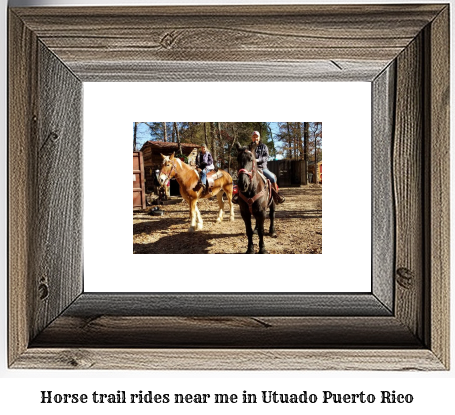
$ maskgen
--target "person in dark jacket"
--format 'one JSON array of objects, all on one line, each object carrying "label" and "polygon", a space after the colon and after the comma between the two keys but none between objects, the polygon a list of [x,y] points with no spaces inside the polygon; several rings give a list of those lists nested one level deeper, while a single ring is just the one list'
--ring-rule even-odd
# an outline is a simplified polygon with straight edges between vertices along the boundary
[{"label": "person in dark jacket", "polygon": [[269,156],[268,147],[264,143],[260,142],[260,134],[257,130],[252,133],[252,142],[250,145],[250,150],[255,147],[255,152],[257,165],[262,171],[265,177],[271,181],[272,187],[272,193],[275,203],[279,204],[285,202],[285,198],[281,196],[278,192],[277,185],[277,180],[275,175],[267,169],[267,163]]},{"label": "person in dark jacket", "polygon": [[[204,189],[204,193],[206,190],[206,180],[208,172],[214,169],[213,158],[211,154],[203,143],[200,148],[201,150],[196,157],[196,165],[199,170],[200,168],[200,180],[199,184],[201,184]],[[193,190],[199,190],[198,186]]]}]

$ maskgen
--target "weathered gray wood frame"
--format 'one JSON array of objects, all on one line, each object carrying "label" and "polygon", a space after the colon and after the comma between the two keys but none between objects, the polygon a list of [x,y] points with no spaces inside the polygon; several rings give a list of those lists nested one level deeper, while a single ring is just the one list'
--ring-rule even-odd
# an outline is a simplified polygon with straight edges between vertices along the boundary
[{"label": "weathered gray wood frame", "polygon": [[[176,369],[311,369],[444,370],[449,368],[449,5],[407,5],[203,7],[14,8],[9,11],[9,360],[10,368]],[[83,81],[287,81],[342,80],[371,82],[373,103],[372,292],[361,294],[323,294],[312,293],[268,294],[90,294],[83,291],[82,193],[82,136],[81,119]],[[341,279],[350,270],[339,270]]]}]

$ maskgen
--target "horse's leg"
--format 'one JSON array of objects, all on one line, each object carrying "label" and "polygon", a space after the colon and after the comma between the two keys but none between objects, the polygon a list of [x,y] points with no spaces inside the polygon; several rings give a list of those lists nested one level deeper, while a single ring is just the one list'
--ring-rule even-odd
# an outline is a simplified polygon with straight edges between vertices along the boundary
[{"label": "horse's leg", "polygon": [[221,189],[217,194],[217,199],[219,207],[219,211],[217,221],[219,223],[221,223],[223,219],[224,211],[224,204],[223,197],[223,192]]},{"label": "horse's leg", "polygon": [[265,249],[264,238],[264,226],[266,210],[259,212],[258,216],[256,218],[256,227],[258,232],[259,240],[259,253],[262,254],[268,254],[267,250]]},{"label": "horse's leg", "polygon": [[277,237],[275,230],[274,224],[275,216],[275,203],[273,200],[272,203],[270,207],[269,217],[270,219],[269,236],[274,238]]},{"label": "horse's leg", "polygon": [[196,208],[195,206],[196,212],[196,218],[197,228],[198,230],[202,230],[203,228],[203,221],[198,207],[196,203]]},{"label": "horse's leg", "polygon": [[197,200],[195,197],[194,199],[190,199],[190,215],[191,221],[190,228],[187,230],[190,232],[194,232],[196,227],[196,221],[197,213],[196,215],[197,204]]},{"label": "horse's leg", "polygon": [[248,248],[246,252],[244,253],[249,254],[254,254],[253,238],[253,234],[251,224],[251,215],[248,210],[247,212],[241,211],[241,215],[244,221],[246,229],[246,232],[248,240]]},{"label": "horse's leg", "polygon": [[229,209],[230,215],[229,219],[230,221],[234,221],[234,205],[232,201],[233,195],[233,184],[227,184],[223,189],[225,193],[229,203]]}]

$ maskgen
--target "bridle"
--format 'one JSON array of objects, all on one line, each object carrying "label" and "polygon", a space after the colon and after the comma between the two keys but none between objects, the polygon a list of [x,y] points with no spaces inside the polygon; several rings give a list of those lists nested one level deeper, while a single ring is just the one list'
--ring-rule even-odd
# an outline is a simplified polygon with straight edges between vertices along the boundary
[{"label": "bridle", "polygon": [[[253,213],[252,208],[254,202],[268,192],[266,192],[267,187],[269,191],[269,200],[271,200],[271,183],[267,178],[267,186],[262,187],[264,188],[259,193],[255,194],[252,198],[248,198],[239,190],[239,195],[247,204],[251,215]],[[244,169],[238,169],[238,176],[242,173],[248,175],[252,181],[254,176],[257,172],[255,161],[253,159],[253,166],[251,171]],[[250,150],[246,150],[244,151],[253,154]]]},{"label": "bridle", "polygon": [[[245,169],[240,169],[238,170],[238,174],[239,174],[243,173],[247,175],[252,179],[256,172],[255,166],[255,162],[254,161],[252,162],[253,166],[251,171],[249,171]],[[245,152],[252,154],[252,152],[248,150],[245,150]],[[253,156],[254,158],[254,155]]]},{"label": "bridle", "polygon": [[[172,178],[170,177],[172,173],[175,169],[175,162],[172,162],[169,160],[170,164],[171,163],[172,167],[169,172],[166,176],[166,181],[167,181]],[[162,173],[162,168],[161,171],[160,173]],[[167,167],[169,166],[164,166]]]}]

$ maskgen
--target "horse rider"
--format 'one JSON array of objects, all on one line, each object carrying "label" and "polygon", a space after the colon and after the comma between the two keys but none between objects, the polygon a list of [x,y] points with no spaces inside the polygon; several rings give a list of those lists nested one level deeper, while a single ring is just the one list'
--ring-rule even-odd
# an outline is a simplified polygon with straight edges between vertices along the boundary
[{"label": "horse rider", "polygon": [[207,191],[208,186],[207,185],[207,173],[212,170],[214,170],[213,158],[210,152],[206,148],[205,144],[201,144],[200,151],[196,157],[196,165],[199,170],[200,168],[200,179],[198,185],[192,190],[196,191],[200,189],[200,184],[203,188],[203,194]]},{"label": "horse rider", "polygon": [[255,145],[255,153],[257,165],[259,169],[261,169],[265,177],[271,181],[272,187],[272,195],[275,203],[280,204],[284,202],[285,198],[278,193],[276,176],[271,172],[267,168],[267,162],[269,157],[269,153],[268,148],[265,144],[260,141],[260,133],[257,131],[253,131],[251,139],[253,140],[249,147],[251,151]]}]

